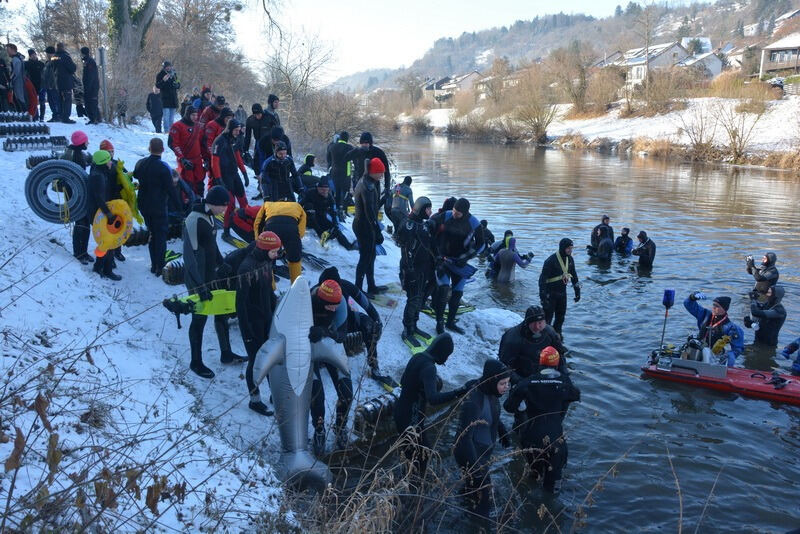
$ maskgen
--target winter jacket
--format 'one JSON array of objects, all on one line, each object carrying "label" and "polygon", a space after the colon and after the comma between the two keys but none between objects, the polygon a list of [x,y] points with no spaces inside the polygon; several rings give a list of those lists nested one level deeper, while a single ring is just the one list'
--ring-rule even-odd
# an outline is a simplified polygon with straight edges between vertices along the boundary
[{"label": "winter jacket", "polygon": [[245,122],[245,133],[243,150],[249,151],[251,142],[251,138],[256,146],[263,135],[271,131],[270,120],[264,113],[260,119],[256,118],[254,114],[247,118]]},{"label": "winter jacket", "polygon": [[25,57],[18,53],[10,57],[11,85],[16,99],[23,103],[26,103],[25,87],[24,83],[25,75],[24,58]]},{"label": "winter jacket", "polygon": [[148,96],[146,102],[146,110],[150,113],[151,117],[162,117],[164,108],[162,102],[161,95],[156,93],[148,93]]},{"label": "winter jacket", "polygon": [[294,162],[291,157],[287,155],[282,161],[273,155],[263,163],[260,176],[262,191],[265,200],[278,201],[287,199],[293,202],[296,200],[295,193],[301,193],[303,189],[296,170]]},{"label": "winter jacket", "polygon": [[149,216],[167,216],[168,206],[170,199],[173,205],[182,204],[172,181],[172,173],[167,163],[162,160],[160,155],[151,155],[138,161],[134,167],[133,176],[139,181],[138,194],[138,207],[140,212]]},{"label": "winter jacket", "polygon": [[522,380],[538,372],[540,368],[539,360],[541,350],[549,346],[554,347],[562,357],[560,358],[559,369],[562,373],[567,374],[566,359],[563,355],[568,351],[562,344],[560,336],[550,325],[545,325],[544,329],[535,336],[530,330],[529,326],[524,322],[511,328],[505,332],[501,338],[498,357],[500,361],[511,369],[511,384],[516,384]]},{"label": "winter jacket", "polygon": [[436,363],[443,364],[449,355],[448,347],[452,351],[452,339],[448,337],[438,336],[426,350],[413,356],[407,364],[400,381],[401,385],[400,396],[395,405],[393,414],[397,430],[401,432],[411,425],[419,425],[424,427],[427,405],[430,404],[435,406],[449,403],[458,397],[459,391],[441,392],[437,387],[437,377]]},{"label": "winter jacket", "polygon": [[72,59],[69,53],[63,51],[57,51],[54,57],[56,58],[56,75],[57,87],[59,91],[67,91],[72,90],[75,86],[73,76],[77,70],[77,66]]},{"label": "winter jacket", "polygon": [[685,309],[696,318],[700,338],[709,348],[713,347],[716,342],[724,336],[729,336],[731,349],[723,355],[720,359],[726,362],[729,367],[735,366],[736,358],[742,354],[744,347],[743,338],[744,338],[742,329],[733,323],[727,315],[722,320],[713,318],[711,311],[701,306],[698,302],[687,297],[684,302]]},{"label": "winter jacket", "polygon": [[217,246],[214,217],[206,211],[205,204],[201,202],[194,206],[184,222],[183,233],[183,257],[185,269],[185,285],[190,293],[195,293],[199,287],[206,285],[215,280],[217,267],[223,260]]},{"label": "winter jacket", "polygon": [[267,106],[263,114],[267,119],[267,126],[270,130],[275,127],[280,127],[281,123],[280,118],[278,112],[271,108],[271,106]]},{"label": "winter jacket", "polygon": [[195,161],[201,158],[201,130],[197,124],[193,122],[188,118],[184,118],[172,124],[170,128],[168,140],[168,145],[174,152],[178,160],[184,158]]},{"label": "winter jacket", "polygon": [[92,99],[98,98],[99,90],[99,79],[98,68],[94,59],[89,56],[82,56],[83,65],[82,79],[83,89],[85,98]]},{"label": "winter jacket", "polygon": [[42,73],[42,89],[51,90],[57,90],[57,71],[58,61],[54,58],[49,60],[48,60],[44,66]]},{"label": "winter jacket", "polygon": [[[274,218],[279,220],[283,219],[291,221],[292,225],[296,224],[299,238],[302,238],[305,234],[307,223],[306,213],[298,203],[294,202],[268,202],[263,203],[260,207],[253,224],[253,233],[255,239],[263,230],[264,226]],[[284,247],[287,248],[288,244],[284,242]]]},{"label": "winter jacket", "polygon": [[388,192],[391,179],[391,174],[389,170],[389,163],[385,153],[379,146],[371,145],[365,149],[360,146],[351,149],[345,156],[345,162],[353,162],[353,167],[352,180],[354,185],[365,173],[365,161],[377,158],[382,161],[385,167],[383,191]]},{"label": "winter jacket", "polygon": [[273,261],[268,258],[262,261],[257,260],[252,251],[256,247],[251,244],[247,249],[247,254],[237,269],[238,281],[236,288],[236,308],[240,331],[244,340],[263,339],[264,334],[268,336],[271,324],[273,311],[277,301],[274,291],[273,266]]},{"label": "winter jacket", "polygon": [[110,170],[105,165],[101,166],[92,164],[90,169],[87,187],[88,191],[88,200],[89,214],[93,219],[98,209],[108,216],[110,212],[106,203],[112,199],[112,193],[110,185],[112,181],[116,181],[116,170],[113,166]]},{"label": "winter jacket", "polygon": [[246,174],[245,166],[242,159],[238,144],[231,134],[225,133],[218,136],[211,147],[211,174],[212,178],[221,178],[225,183],[238,178],[238,174],[237,169]]},{"label": "winter jacket", "polygon": [[160,89],[161,98],[164,108],[178,108],[178,96],[177,92],[181,85],[177,78],[176,74],[166,80],[162,79],[168,74],[166,70],[162,69],[156,76],[155,81],[155,86]]},{"label": "winter jacket", "polygon": [[292,145],[290,139],[285,134],[282,128],[278,127],[278,129],[273,128],[265,131],[258,140],[256,148],[259,152],[261,161],[266,161],[268,158],[273,156],[273,146],[272,139],[274,138],[280,141],[283,141],[287,148],[287,152],[288,156],[293,156],[292,149]]},{"label": "winter jacket", "polygon": [[764,304],[760,304],[754,300],[751,303],[751,308],[750,315],[752,316],[755,330],[755,322],[759,325],[755,331],[755,341],[762,344],[774,347],[778,345],[778,338],[780,330],[786,319],[787,312],[781,302],[785,294],[785,289],[780,286],[773,286],[773,296]]},{"label": "winter jacket", "polygon": [[640,243],[636,248],[632,250],[632,254],[638,257],[638,262],[640,267],[651,268],[653,264],[656,254],[656,245],[649,237],[644,243]]},{"label": "winter jacket", "polygon": [[391,211],[399,211],[408,214],[413,207],[413,193],[410,187],[404,184],[396,184],[392,192],[392,198]]},{"label": "winter jacket", "polygon": [[30,60],[25,61],[24,66],[25,73],[33,84],[37,92],[44,88],[42,85],[42,76],[45,64],[42,61],[29,59]]}]

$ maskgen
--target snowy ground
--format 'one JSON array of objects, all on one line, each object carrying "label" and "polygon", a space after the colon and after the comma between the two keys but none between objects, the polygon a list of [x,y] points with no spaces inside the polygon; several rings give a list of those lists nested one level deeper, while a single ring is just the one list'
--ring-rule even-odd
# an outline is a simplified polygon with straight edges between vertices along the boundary
[{"label": "snowy ground", "polygon": [[[615,141],[645,137],[670,140],[675,143],[687,145],[690,141],[684,130],[704,116],[714,125],[722,109],[730,109],[739,104],[737,100],[713,98],[688,99],[686,109],[652,117],[619,118],[620,109],[615,109],[603,116],[588,119],[568,120],[564,117],[570,105],[558,105],[557,118],[548,129],[548,135],[558,137],[569,134],[579,134],[590,141],[603,138]],[[800,137],[800,97],[788,95],[781,100],[768,102],[766,112],[754,126],[749,150],[756,152],[795,150]],[[445,130],[455,110],[451,108],[429,110],[426,115],[433,129]],[[716,144],[725,145],[729,142],[721,124],[716,124],[714,139]],[[400,123],[410,121],[410,117],[400,117]],[[749,118],[745,124],[748,129],[751,122]]]},{"label": "snowy ground", "polygon": [[[28,210],[24,195],[26,152],[2,153],[0,159],[4,203],[0,203],[0,325],[4,382],[0,389],[0,458],[10,458],[17,434],[26,441],[18,470],[8,467],[0,477],[4,494],[14,487],[4,521],[16,528],[32,508],[34,519],[62,526],[69,520],[85,526],[104,504],[109,508],[97,522],[107,530],[191,530],[224,527],[234,530],[278,528],[268,518],[278,514],[282,492],[271,467],[281,450],[275,421],[248,410],[243,366],[222,366],[213,326],[206,327],[204,360],[218,375],[209,382],[189,372],[188,317],[179,331],[174,318],[160,304],[163,299],[186,289],[182,286],[168,286],[150,274],[147,247],[124,248],[128,260],[117,265],[122,282],[103,280],[72,257],[70,228],[42,222]],[[473,355],[495,356],[501,333],[520,317],[502,308],[469,313],[460,320],[468,334],[456,337],[456,351],[440,373],[445,382],[455,386],[479,375],[483,359]],[[129,169],[145,154],[148,140],[156,134],[136,125],[124,130],[106,125],[86,126],[51,123],[51,134],[69,136],[77,128],[88,132],[92,152],[103,139],[110,139]],[[400,294],[397,308],[380,308],[386,326],[378,348],[382,370],[399,380],[409,354],[399,337],[404,298]],[[353,278],[358,254],[332,245],[330,250],[321,249],[312,231],[304,239],[303,247],[338,266],[343,277]],[[364,353],[350,359],[357,404],[384,392],[373,381],[362,378],[366,364]],[[376,276],[378,283],[397,282],[398,250],[387,236],[385,246],[389,255],[377,257]],[[40,408],[49,401],[46,413],[58,441],[47,456],[49,433],[33,408],[38,393]],[[328,421],[332,419],[336,393],[325,376]],[[238,327],[232,322],[231,340],[235,352],[245,354]],[[58,450],[64,455],[48,481],[48,459],[52,467]],[[434,321],[423,315],[420,327],[433,332]],[[158,502],[145,501],[148,488],[162,499]],[[167,247],[181,251],[181,241],[171,241]],[[315,282],[319,273],[307,269],[306,274]],[[164,159],[172,166],[176,161],[169,152]],[[224,253],[232,248],[219,241]],[[262,387],[265,402],[269,388]]]}]

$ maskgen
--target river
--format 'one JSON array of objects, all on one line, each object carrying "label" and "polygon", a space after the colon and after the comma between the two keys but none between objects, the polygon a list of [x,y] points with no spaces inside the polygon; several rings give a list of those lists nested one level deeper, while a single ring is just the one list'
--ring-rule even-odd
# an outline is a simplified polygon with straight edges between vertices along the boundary
[{"label": "river", "polygon": [[[765,251],[777,252],[788,317],[780,336],[780,348],[800,334],[800,242],[798,238],[800,182],[790,175],[766,170],[667,163],[640,158],[629,159],[590,153],[457,142],[440,137],[402,137],[386,146],[400,176],[412,174],[414,195],[429,195],[437,209],[447,195],[468,197],[473,215],[486,220],[498,240],[507,228],[513,229],[521,251],[533,251],[536,257],[509,288],[496,288],[479,272],[474,283],[467,285],[465,299],[479,307],[501,307],[520,312],[538,300],[537,280],[543,260],[556,250],[562,236],[574,239],[577,271],[583,285],[581,303],[570,301],[564,331],[566,345],[573,350],[573,380],[582,392],[582,401],[572,406],[565,423],[570,448],[562,494],[555,500],[545,499],[538,490],[526,490],[510,498],[521,505],[511,530],[536,531],[551,521],[537,518],[537,507],[542,501],[556,518],[557,528],[565,532],[574,526],[574,515],[591,492],[592,507],[586,507],[585,532],[676,531],[680,520],[685,531],[714,532],[781,532],[800,526],[798,493],[800,441],[800,409],[641,378],[639,368],[659,341],[664,313],[661,301],[664,288],[675,288],[677,296],[667,324],[667,340],[679,345],[697,327],[680,303],[692,291],[732,296],[730,314],[739,325],[750,306],[746,295],[754,283],[745,270],[744,256],[751,254],[759,261]],[[615,257],[609,267],[591,264],[585,250],[591,230],[608,213],[616,236],[625,225],[634,237],[643,228],[659,246],[653,272],[639,277],[631,259]],[[522,462],[517,459],[498,463],[493,474],[501,502],[509,501],[510,485],[519,479]],[[765,370],[776,364],[772,354],[747,349],[743,364]],[[451,513],[446,531],[469,532],[469,526],[458,511]],[[753,331],[745,329],[745,345],[752,344]],[[611,468],[616,473],[596,485]]]}]

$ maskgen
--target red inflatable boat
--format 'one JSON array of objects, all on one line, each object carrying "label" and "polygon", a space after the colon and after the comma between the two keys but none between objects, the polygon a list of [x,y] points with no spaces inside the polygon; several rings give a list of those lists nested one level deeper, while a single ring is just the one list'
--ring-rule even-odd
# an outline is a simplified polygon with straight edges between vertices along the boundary
[{"label": "red inflatable boat", "polygon": [[666,357],[657,358],[651,358],[647,365],[643,366],[642,370],[645,375],[653,378],[692,385],[698,387],[742,395],[748,397],[796,405],[800,405],[800,377],[771,372],[729,367],[692,360]]}]

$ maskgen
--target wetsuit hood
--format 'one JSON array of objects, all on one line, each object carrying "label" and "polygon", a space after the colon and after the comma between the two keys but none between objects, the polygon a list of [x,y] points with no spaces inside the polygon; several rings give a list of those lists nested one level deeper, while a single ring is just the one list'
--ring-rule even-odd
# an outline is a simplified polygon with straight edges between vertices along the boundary
[{"label": "wetsuit hood", "polygon": [[516,250],[516,239],[513,237],[509,237],[507,243],[507,248],[512,251]]},{"label": "wetsuit hood", "polygon": [[333,280],[340,284],[341,280],[340,275],[336,266],[332,266],[323,270],[319,277],[318,284],[322,284],[326,280]]},{"label": "wetsuit hood", "polygon": [[484,362],[483,374],[478,388],[485,394],[499,397],[500,395],[497,389],[498,382],[511,376],[511,372],[503,363],[496,359],[492,358]]},{"label": "wetsuit hood", "polygon": [[452,210],[452,209],[455,204],[457,200],[455,197],[448,197],[444,202],[442,208],[439,210],[439,214],[440,213]]},{"label": "wetsuit hood", "polygon": [[565,254],[566,249],[569,247],[574,246],[574,244],[572,240],[568,238],[564,238],[560,240],[559,245],[559,254],[563,257]]},{"label": "wetsuit hood", "polygon": [[312,167],[314,166],[315,162],[315,155],[313,154],[307,154],[304,161],[305,163],[306,164]]},{"label": "wetsuit hood", "polygon": [[412,212],[423,219],[429,218],[426,212],[426,208],[433,206],[429,198],[424,196],[416,198],[413,208],[412,207]]},{"label": "wetsuit hood", "polygon": [[449,333],[445,332],[445,333],[438,335],[431,343],[425,352],[427,352],[437,364],[444,365],[447,360],[452,353],[454,348],[452,337]]},{"label": "wetsuit hood", "polygon": [[767,259],[767,263],[763,265],[767,267],[769,267],[774,266],[777,260],[777,255],[773,252],[768,252],[764,255]]},{"label": "wetsuit hood", "polygon": [[771,288],[773,293],[769,300],[769,307],[771,308],[776,306],[780,304],[785,294],[785,287],[778,285],[776,285]]},{"label": "wetsuit hood", "polygon": [[271,138],[271,139],[282,140],[284,136],[284,132],[283,128],[279,126],[274,126],[276,127],[273,127],[270,134]]}]

